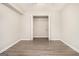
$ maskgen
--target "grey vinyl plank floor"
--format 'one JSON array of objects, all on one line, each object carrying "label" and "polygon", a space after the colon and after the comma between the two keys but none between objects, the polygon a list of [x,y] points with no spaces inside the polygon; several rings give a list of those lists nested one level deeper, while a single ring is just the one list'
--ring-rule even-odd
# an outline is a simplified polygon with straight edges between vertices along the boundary
[{"label": "grey vinyl plank floor", "polygon": [[51,40],[49,41],[48,39],[44,39],[40,38],[42,39],[37,39],[31,40],[27,41],[29,40],[23,40],[19,42],[13,46],[2,53],[1,52],[0,56],[79,56],[79,53],[78,53],[68,46],[61,41],[59,40]]}]

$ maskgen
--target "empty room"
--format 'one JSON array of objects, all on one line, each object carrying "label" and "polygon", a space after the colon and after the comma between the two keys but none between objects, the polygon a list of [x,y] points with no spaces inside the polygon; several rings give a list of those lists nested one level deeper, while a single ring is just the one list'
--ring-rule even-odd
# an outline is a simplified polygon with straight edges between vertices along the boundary
[{"label": "empty room", "polygon": [[0,56],[79,56],[79,3],[0,3]]}]

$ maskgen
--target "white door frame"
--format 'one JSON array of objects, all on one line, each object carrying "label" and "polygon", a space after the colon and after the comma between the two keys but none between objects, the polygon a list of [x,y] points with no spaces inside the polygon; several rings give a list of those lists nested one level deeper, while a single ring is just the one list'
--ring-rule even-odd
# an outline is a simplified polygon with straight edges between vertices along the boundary
[{"label": "white door frame", "polygon": [[31,18],[31,40],[33,40],[33,19],[34,21],[33,17],[36,16],[48,16],[48,38],[50,41],[50,16],[48,15],[32,15]]}]

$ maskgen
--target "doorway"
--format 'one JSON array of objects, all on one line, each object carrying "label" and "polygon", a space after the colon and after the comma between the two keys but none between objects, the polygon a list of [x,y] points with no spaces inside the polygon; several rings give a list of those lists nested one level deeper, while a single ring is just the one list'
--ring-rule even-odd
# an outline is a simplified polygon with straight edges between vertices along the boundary
[{"label": "doorway", "polygon": [[48,41],[49,35],[49,29],[48,24],[49,24],[48,20],[48,16],[33,16],[33,39],[41,39],[42,40],[47,39]]}]

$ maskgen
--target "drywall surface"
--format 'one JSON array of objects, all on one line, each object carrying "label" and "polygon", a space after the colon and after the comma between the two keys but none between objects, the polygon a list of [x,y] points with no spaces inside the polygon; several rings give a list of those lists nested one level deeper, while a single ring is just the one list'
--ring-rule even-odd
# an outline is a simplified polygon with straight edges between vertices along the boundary
[{"label": "drywall surface", "polygon": [[62,36],[62,40],[68,44],[73,47],[78,51],[79,51],[79,4],[68,4],[70,5],[66,6],[66,8],[64,8],[63,12],[62,10],[62,34],[63,32]]},{"label": "drywall surface", "polygon": [[60,39],[61,37],[61,28],[60,23],[61,25],[60,21],[61,23],[60,19],[59,15],[60,16],[59,12],[55,11],[57,12],[53,11],[44,11],[40,10],[42,11],[38,10],[34,10],[36,11],[27,11],[22,18],[23,18],[22,21],[23,19],[22,24],[22,28],[21,35],[21,39],[27,39],[25,40],[29,39],[28,40],[32,39],[32,37],[33,31],[32,33],[33,29],[33,16],[49,16],[50,24],[49,22],[50,27],[49,29],[50,31],[50,35],[49,33],[50,37],[51,40],[56,39]]},{"label": "drywall surface", "polygon": [[19,39],[20,33],[20,15],[7,7],[1,4],[0,5],[0,50],[4,49],[5,48],[14,42]]}]

